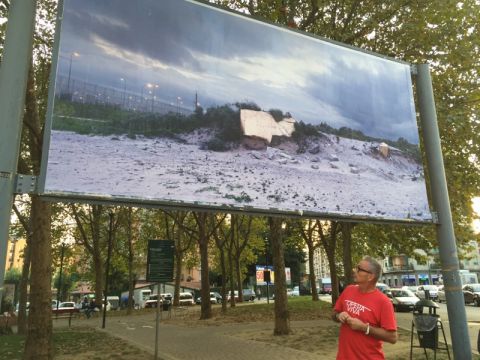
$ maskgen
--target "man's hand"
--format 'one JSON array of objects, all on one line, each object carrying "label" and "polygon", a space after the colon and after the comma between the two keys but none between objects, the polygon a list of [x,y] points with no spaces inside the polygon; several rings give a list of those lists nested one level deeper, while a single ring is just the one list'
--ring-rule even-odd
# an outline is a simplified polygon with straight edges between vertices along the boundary
[{"label": "man's hand", "polygon": [[367,324],[356,318],[350,317],[346,320],[346,322],[350,327],[352,330],[365,332],[367,328]]},{"label": "man's hand", "polygon": [[339,313],[337,317],[340,322],[343,323],[347,323],[349,319],[351,319],[350,315],[346,312],[345,311],[340,313]]}]

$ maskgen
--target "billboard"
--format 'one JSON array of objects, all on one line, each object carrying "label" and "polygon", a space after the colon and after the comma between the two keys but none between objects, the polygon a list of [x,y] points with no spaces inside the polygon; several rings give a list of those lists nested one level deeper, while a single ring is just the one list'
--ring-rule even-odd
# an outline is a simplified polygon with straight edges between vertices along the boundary
[{"label": "billboard", "polygon": [[[270,271],[270,279],[269,284],[274,286],[275,282],[275,272],[273,268],[273,266],[265,265],[256,265],[256,285],[267,285],[267,283],[265,279],[264,278],[264,272],[266,271]],[[285,270],[286,285],[291,285],[291,271],[289,267],[286,267]]]},{"label": "billboard", "polygon": [[46,197],[79,198],[225,210],[247,210],[254,213],[299,214],[323,217],[426,222],[431,220],[420,153],[409,65],[259,21],[246,16],[197,2],[184,0],[103,0],[65,0],[59,43],[53,94],[50,98],[49,116],[50,126],[46,132],[41,191]]}]

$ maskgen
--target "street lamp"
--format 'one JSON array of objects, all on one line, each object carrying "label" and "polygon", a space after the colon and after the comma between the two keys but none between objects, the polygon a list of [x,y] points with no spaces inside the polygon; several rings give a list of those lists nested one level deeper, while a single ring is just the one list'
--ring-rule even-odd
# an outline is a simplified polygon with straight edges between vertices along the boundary
[{"label": "street lamp", "polygon": [[71,71],[72,67],[73,57],[79,57],[80,55],[80,54],[76,52],[72,52],[70,55],[69,68],[68,76],[67,87],[67,93],[70,94],[70,87]]}]

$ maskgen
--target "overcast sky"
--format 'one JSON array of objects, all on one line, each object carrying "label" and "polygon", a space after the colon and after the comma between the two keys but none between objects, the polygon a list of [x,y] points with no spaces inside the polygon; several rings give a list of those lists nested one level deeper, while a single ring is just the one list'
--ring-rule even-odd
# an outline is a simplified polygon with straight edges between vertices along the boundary
[{"label": "overcast sky", "polygon": [[125,78],[128,92],[140,94],[147,83],[157,84],[156,96],[167,102],[176,103],[177,97],[181,97],[184,105],[191,104],[192,110],[196,91],[203,107],[251,100],[265,110],[275,108],[290,112],[296,120],[314,124],[325,122],[336,128],[346,126],[362,131],[368,135],[395,140],[402,136],[413,143],[418,143],[418,133],[415,120],[409,66],[335,45],[316,39],[189,1],[179,0],[65,0],[58,74],[68,76],[70,56],[74,51],[80,55],[72,60],[71,77],[100,85],[123,89],[124,84],[119,78]]}]

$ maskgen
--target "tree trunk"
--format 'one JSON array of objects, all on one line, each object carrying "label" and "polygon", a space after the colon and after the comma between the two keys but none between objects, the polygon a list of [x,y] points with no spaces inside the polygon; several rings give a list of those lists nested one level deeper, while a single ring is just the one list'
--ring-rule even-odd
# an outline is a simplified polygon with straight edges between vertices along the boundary
[{"label": "tree trunk", "polygon": [[275,322],[274,335],[288,335],[290,332],[286,287],[286,281],[283,244],[282,237],[282,220],[278,218],[269,217],[270,232],[270,236],[272,248],[273,263],[275,274],[275,300],[274,304],[275,314]]},{"label": "tree trunk", "polygon": [[131,315],[133,310],[133,298],[135,283],[135,275],[133,270],[134,258],[133,235],[133,228],[132,209],[133,208],[129,207],[128,212],[128,217],[127,221],[128,221],[127,227],[128,237],[127,242],[128,240],[128,255],[127,259],[128,265],[128,290],[129,296],[128,294],[127,311],[127,315]]},{"label": "tree trunk", "polygon": [[103,271],[104,265],[103,267],[104,260],[102,257],[102,252],[100,228],[101,218],[103,207],[100,205],[92,205],[92,235],[93,261],[95,276],[95,297],[97,305],[101,305],[101,299],[103,299],[103,279],[104,275]]},{"label": "tree trunk", "polygon": [[222,278],[221,294],[222,298],[222,313],[226,313],[227,311],[227,302],[226,300],[227,296],[226,281],[227,277],[225,259],[224,249],[223,247],[220,251],[220,263]]},{"label": "tree trunk", "polygon": [[19,285],[19,308],[17,322],[17,331],[19,335],[25,335],[27,332],[27,325],[28,319],[26,313],[26,304],[28,300],[28,287],[30,271],[31,260],[32,232],[27,230],[26,242],[26,246],[24,250],[24,254],[22,270],[22,276]]},{"label": "tree trunk", "polygon": [[183,252],[178,250],[176,246],[175,251],[175,272],[174,287],[173,302],[173,306],[179,306],[180,282],[181,278],[181,274],[183,259]]},{"label": "tree trunk", "polygon": [[230,296],[230,304],[231,308],[236,306],[235,301],[234,291],[235,287],[234,276],[233,255],[234,237],[234,223],[235,222],[231,221],[231,226],[230,241],[228,245],[228,249],[229,271],[229,276],[230,284],[229,288]]},{"label": "tree trunk", "polygon": [[236,257],[235,260],[236,279],[238,294],[239,302],[243,302],[244,301],[243,296],[243,286],[241,274],[241,268],[240,261],[239,257]]},{"label": "tree trunk", "polygon": [[198,241],[200,250],[201,264],[201,297],[204,301],[201,302],[201,313],[200,320],[212,318],[212,314],[210,301],[205,301],[205,299],[210,299],[209,269],[208,256],[208,242],[209,240],[207,234],[207,213],[197,213],[197,221],[199,229],[199,236]]},{"label": "tree trunk", "polygon": [[37,196],[32,196],[32,223],[33,235],[31,253],[37,255],[32,257],[31,270],[30,305],[28,320],[28,331],[25,346],[24,359],[29,360],[48,360],[53,358],[51,307],[51,284],[52,270],[51,265],[52,261],[51,256],[51,207],[49,203],[44,202]]},{"label": "tree trunk", "polygon": [[335,258],[335,254],[337,237],[337,232],[338,222],[334,221],[330,222],[329,236],[328,237],[324,234],[321,222],[317,220],[319,235],[323,246],[327,255],[329,266],[331,279],[332,289],[332,306],[334,306],[339,294],[338,290],[338,278],[336,269]]},{"label": "tree trunk", "polygon": [[313,246],[308,246],[309,251],[308,255],[309,269],[309,277],[311,286],[312,300],[313,301],[318,301],[319,299],[318,293],[316,285],[316,278],[314,270],[314,250]]},{"label": "tree trunk", "polygon": [[348,285],[353,283],[353,276],[352,269],[353,271],[351,248],[351,236],[352,230],[355,224],[346,222],[341,223],[342,229],[343,251],[343,262],[345,282],[344,286]]}]

